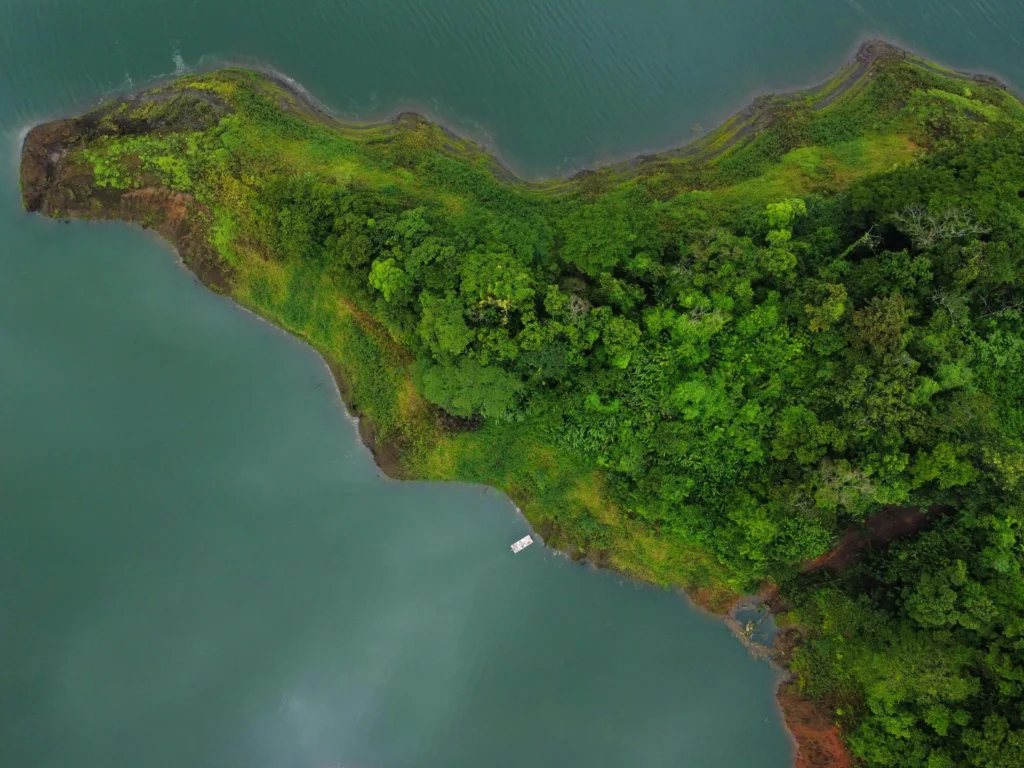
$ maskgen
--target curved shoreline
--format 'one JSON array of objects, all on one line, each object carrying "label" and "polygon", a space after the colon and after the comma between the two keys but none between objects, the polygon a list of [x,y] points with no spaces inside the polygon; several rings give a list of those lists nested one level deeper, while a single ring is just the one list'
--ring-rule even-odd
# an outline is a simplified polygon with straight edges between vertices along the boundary
[{"label": "curved shoreline", "polygon": [[[184,77],[201,75],[223,69],[243,69],[258,72],[295,97],[305,107],[333,127],[344,130],[361,131],[377,129],[398,123],[406,116],[414,116],[437,126],[453,138],[470,143],[489,156],[500,169],[499,179],[527,188],[548,189],[551,185],[571,181],[581,175],[636,164],[648,158],[685,153],[693,150],[723,129],[727,124],[754,109],[759,101],[767,99],[791,100],[814,95],[850,68],[856,66],[863,52],[874,46],[883,47],[890,54],[900,56],[932,71],[946,76],[996,86],[1024,98],[1024,91],[1011,84],[999,73],[983,69],[960,69],[947,66],[901,40],[875,33],[858,36],[836,68],[807,82],[777,89],[768,87],[750,91],[708,119],[713,126],[701,134],[689,139],[674,139],[664,143],[625,150],[622,154],[600,159],[570,171],[532,175],[519,173],[504,157],[499,147],[463,132],[449,121],[418,104],[413,103],[384,110],[380,116],[365,120],[346,118],[322,101],[300,83],[272,65],[243,58],[220,59],[213,57],[186,71],[157,74],[138,87],[116,87],[104,92],[99,99],[83,104],[78,114],[86,114],[113,100],[130,98],[163,87]],[[63,115],[41,116],[37,122],[27,123],[17,130],[19,151],[29,131],[36,126],[61,119]],[[859,71],[855,77],[861,78],[865,71]]]},{"label": "curved shoreline", "polygon": [[[761,96],[704,136],[692,142],[654,155],[638,154],[631,159],[540,182],[530,182],[518,176],[493,153],[439,123],[414,113],[400,112],[391,121],[372,123],[347,123],[335,116],[300,85],[277,71],[264,69],[261,74],[291,98],[293,111],[343,133],[356,133],[399,126],[409,121],[432,122],[464,148],[443,149],[464,157],[466,151],[486,155],[491,170],[500,181],[544,193],[570,191],[581,180],[600,172],[624,179],[653,162],[672,159],[696,163],[706,162],[742,144],[772,123],[769,107],[780,102],[810,100],[812,108],[824,109],[857,89],[879,61],[897,56],[958,79],[994,84],[987,75],[949,72],[917,60],[914,55],[883,42],[873,41],[860,45],[855,58],[847,63],[830,78],[812,89],[801,89],[778,96]],[[93,200],[104,206],[98,217],[124,220],[155,229],[176,248],[184,264],[206,285],[218,293],[231,293],[228,278],[210,257],[208,235],[193,215],[199,204],[189,195],[151,187],[114,195],[114,190],[93,190]],[[75,120],[58,120],[33,128],[23,136],[21,179],[26,207],[55,217],[74,217],[81,213],[74,208],[56,207],[45,197],[53,177],[59,177],[60,159],[52,159],[55,151],[86,135],[86,128]],[[331,371],[347,412],[357,420],[357,432],[384,474],[395,479],[407,479],[394,444],[378,441],[373,422],[362,413],[338,364],[317,349]],[[793,743],[801,744],[786,706],[782,680],[778,696]],[[284,332],[306,343],[304,336],[283,328]],[[151,87],[133,97],[142,97]]]},{"label": "curved shoreline", "polygon": [[[331,108],[298,82],[273,66],[242,60],[225,60],[222,66],[196,69],[197,74],[215,69],[239,67],[259,72],[283,89],[292,93],[312,111],[331,121],[331,126],[351,130],[370,130],[396,123],[407,115],[414,115],[439,127],[452,137],[464,141],[470,141],[491,157],[502,169],[501,179],[525,187],[546,187],[553,183],[570,181],[579,175],[637,163],[644,158],[685,153],[695,148],[734,119],[754,108],[760,99],[797,99],[817,93],[851,67],[859,71],[852,73],[855,79],[862,77],[874,62],[883,55],[901,56],[936,73],[961,79],[993,85],[1019,95],[1024,93],[1011,85],[997,73],[982,69],[976,70],[950,67],[896,38],[871,33],[861,35],[849,48],[838,67],[824,70],[822,76],[812,78],[803,84],[797,84],[780,89],[768,87],[748,92],[710,118],[711,128],[689,139],[673,139],[663,143],[626,150],[622,154],[603,158],[569,171],[533,175],[519,173],[504,157],[499,147],[462,132],[457,126],[418,104],[399,106],[383,111],[381,116],[363,120],[346,118]],[[862,57],[872,48],[878,49],[866,66],[860,67]],[[160,81],[169,82],[179,77],[173,76]],[[855,85],[855,80],[848,83],[847,88]]]},{"label": "curved shoreline", "polygon": [[703,134],[685,143],[675,143],[657,150],[632,152],[621,159],[603,162],[568,173],[533,179],[520,176],[502,157],[498,150],[461,134],[444,120],[417,111],[397,110],[387,119],[366,122],[350,121],[341,118],[300,84],[272,67],[259,67],[255,69],[292,97],[302,112],[331,128],[344,132],[358,133],[398,125],[405,121],[423,121],[435,125],[454,141],[470,145],[475,153],[484,154],[496,178],[504,183],[539,192],[552,192],[592,174],[608,174],[623,178],[630,176],[647,164],[665,160],[708,162],[741,145],[772,123],[771,107],[806,100],[816,112],[832,105],[857,88],[879,62],[889,59],[905,59],[936,74],[997,87],[1015,93],[1005,82],[990,74],[949,69],[921,57],[916,53],[879,37],[870,37],[859,42],[850,57],[830,76],[812,85],[783,91],[765,91],[747,99],[743,108],[726,113],[727,117]]}]

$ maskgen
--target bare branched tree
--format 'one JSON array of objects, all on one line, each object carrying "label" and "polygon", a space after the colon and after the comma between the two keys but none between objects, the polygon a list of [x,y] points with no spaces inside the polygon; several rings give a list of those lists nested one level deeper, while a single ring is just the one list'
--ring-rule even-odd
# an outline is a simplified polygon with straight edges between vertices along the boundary
[{"label": "bare branched tree", "polygon": [[692,275],[692,269],[687,265],[680,262],[680,263],[673,265],[669,268],[669,273],[674,276],[679,277],[686,281],[689,281]]},{"label": "bare branched tree", "polygon": [[1024,300],[1018,300],[1014,301],[1012,297],[1002,297],[998,303],[994,305],[988,301],[987,296],[981,295],[979,297],[984,305],[986,312],[978,317],[981,319],[990,317],[1006,315],[1012,312],[1016,312],[1024,308]]},{"label": "bare branched tree", "polygon": [[690,320],[693,322],[700,322],[705,316],[709,314],[709,310],[704,307],[699,306],[693,308],[690,313]]},{"label": "bare branched tree", "polygon": [[578,318],[587,314],[590,310],[592,306],[588,300],[582,296],[576,293],[571,293],[569,300],[569,309],[574,318]]},{"label": "bare branched tree", "polygon": [[872,227],[848,247],[843,253],[840,258],[846,258],[858,248],[863,246],[868,248],[874,254],[877,248],[882,242],[882,238],[873,233],[874,225]]},{"label": "bare branched tree", "polygon": [[990,229],[974,219],[972,212],[966,208],[950,207],[938,214],[917,206],[911,206],[892,216],[893,221],[899,230],[909,237],[916,248],[923,250],[930,248],[941,242],[973,235],[987,234]]},{"label": "bare branched tree", "polygon": [[937,289],[932,296],[932,300],[935,304],[944,309],[948,312],[952,321],[957,324],[962,324],[967,321],[969,314],[965,297],[961,296],[957,296]]},{"label": "bare branched tree", "polygon": [[878,235],[873,234],[874,224],[867,232],[865,232],[858,242],[868,248],[873,253],[875,253],[877,248],[882,242],[882,238]]},{"label": "bare branched tree", "polygon": [[828,508],[842,507],[848,510],[858,509],[874,494],[875,486],[864,473],[843,460],[835,461],[825,458],[820,461],[818,472],[818,489],[815,495],[818,506]]}]

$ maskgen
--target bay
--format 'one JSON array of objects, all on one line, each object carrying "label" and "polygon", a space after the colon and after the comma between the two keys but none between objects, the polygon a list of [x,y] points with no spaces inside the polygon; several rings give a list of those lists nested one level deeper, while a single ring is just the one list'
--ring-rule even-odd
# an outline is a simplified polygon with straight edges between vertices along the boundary
[{"label": "bay", "polygon": [[508,545],[529,530],[508,499],[482,487],[394,482],[380,476],[343,410],[325,367],[315,353],[199,285],[149,233],[114,224],[66,225],[25,215],[8,220],[0,266],[0,490],[0,766],[295,767],[632,765],[785,766],[790,750],[772,700],[774,672],[752,659],[719,621],[690,610],[680,597],[580,567],[537,546],[512,556]]},{"label": "bay", "polygon": [[751,658],[720,623],[689,608],[681,597],[580,568],[538,546],[512,557],[507,546],[528,530],[509,500],[482,488],[393,482],[381,477],[357,439],[322,363],[312,351],[200,287],[160,241],[120,225],[52,222],[20,213],[16,164],[21,135],[32,122],[77,111],[109,94],[190,69],[248,61],[281,69],[347,118],[374,119],[406,107],[424,111],[492,146],[525,177],[550,176],[694,137],[757,92],[811,83],[838,67],[863,37],[884,34],[951,66],[996,72],[1015,85],[1024,82],[1020,45],[1024,7],[1008,0],[830,0],[686,2],[665,0],[418,0],[315,0],[308,2],[217,0],[1,0],[0,5],[0,130],[7,155],[0,169],[0,766],[372,768],[475,766],[786,766],[793,756],[772,696],[776,673]]}]

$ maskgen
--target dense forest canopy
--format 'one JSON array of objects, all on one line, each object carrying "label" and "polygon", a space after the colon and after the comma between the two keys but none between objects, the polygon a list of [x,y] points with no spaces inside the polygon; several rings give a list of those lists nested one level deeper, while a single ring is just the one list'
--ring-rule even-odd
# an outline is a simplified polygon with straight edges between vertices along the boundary
[{"label": "dense forest canopy", "polygon": [[[731,123],[696,148],[544,184],[520,184],[475,147],[411,116],[381,127],[339,127],[263,76],[237,70],[187,77],[137,99],[114,102],[89,115],[44,208],[50,215],[114,215],[117,204],[143,210],[148,189],[173,189],[200,220],[227,289],[239,301],[313,343],[329,359],[408,476],[483,481],[509,491],[550,543],[657,583],[681,584],[716,599],[772,580],[794,607],[786,617],[806,636],[792,660],[803,690],[831,706],[855,753],[870,765],[931,768],[1024,766],[1024,597],[1021,490],[1024,479],[1024,108],[1006,91],[892,55],[804,97],[762,100],[750,120]],[[929,528],[836,573],[801,566],[830,549],[844,531],[891,506],[942,507]]]}]

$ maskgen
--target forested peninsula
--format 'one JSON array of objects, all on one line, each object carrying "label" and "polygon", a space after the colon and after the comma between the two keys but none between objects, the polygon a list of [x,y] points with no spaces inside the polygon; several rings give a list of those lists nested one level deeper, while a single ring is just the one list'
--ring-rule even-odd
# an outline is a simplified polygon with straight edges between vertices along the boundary
[{"label": "forested peninsula", "polygon": [[[766,593],[784,630],[777,655],[793,674],[782,696],[806,766],[863,764],[915,768],[1024,766],[1024,279],[1024,106],[996,81],[949,72],[884,44],[872,43],[821,88],[763,98],[703,139],[684,148],[542,183],[522,182],[479,147],[414,114],[371,126],[338,122],[281,78],[237,68],[192,75],[29,131],[20,167],[24,205],[53,218],[130,220],[163,233],[203,282],[312,345],[327,359],[377,461],[392,477],[483,482],[509,494],[547,543],[582,559],[659,585],[684,587],[702,605],[722,611],[739,593]],[[830,747],[829,734],[839,734],[849,752]]]}]

